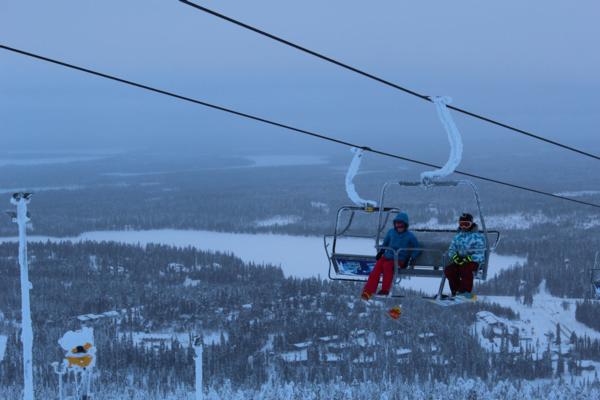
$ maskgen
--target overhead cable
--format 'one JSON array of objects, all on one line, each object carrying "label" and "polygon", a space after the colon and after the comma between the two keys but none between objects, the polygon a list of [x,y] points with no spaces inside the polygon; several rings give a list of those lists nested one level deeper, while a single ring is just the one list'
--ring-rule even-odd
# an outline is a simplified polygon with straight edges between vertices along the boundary
[{"label": "overhead cable", "polygon": [[[182,3],[236,25],[303,52],[311,55],[340,67],[358,74],[385,85],[430,102],[432,101],[431,97],[420,93],[367,72],[358,68],[342,62],[318,52],[307,48],[255,27],[205,7],[186,0],[178,0]],[[529,137],[558,147],[596,160],[600,160],[600,156],[594,154],[547,138],[531,132],[467,110],[461,108],[456,106],[448,105],[448,108],[468,116],[491,124]]]}]

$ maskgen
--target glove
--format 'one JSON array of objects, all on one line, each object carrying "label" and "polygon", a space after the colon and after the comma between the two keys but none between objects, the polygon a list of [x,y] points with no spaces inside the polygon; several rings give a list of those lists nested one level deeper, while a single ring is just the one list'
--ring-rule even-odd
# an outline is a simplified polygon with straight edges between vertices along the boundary
[{"label": "glove", "polygon": [[469,255],[468,255],[462,259],[465,261],[463,262],[467,263],[471,263],[473,260],[471,256]]},{"label": "glove", "polygon": [[460,265],[464,264],[465,261],[464,260],[460,255],[456,254],[452,257],[452,260],[455,264]]},{"label": "glove", "polygon": [[376,255],[376,260],[378,260],[382,257],[385,252],[385,250],[381,249],[381,251],[380,249]]}]

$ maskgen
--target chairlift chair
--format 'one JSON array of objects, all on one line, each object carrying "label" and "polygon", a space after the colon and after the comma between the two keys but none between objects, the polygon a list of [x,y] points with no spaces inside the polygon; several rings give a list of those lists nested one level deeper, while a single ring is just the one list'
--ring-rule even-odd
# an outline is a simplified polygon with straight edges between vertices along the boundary
[{"label": "chairlift chair", "polygon": [[[398,186],[403,189],[417,189],[436,190],[464,185],[470,188],[476,203],[481,232],[485,237],[485,260],[480,266],[475,278],[482,281],[487,278],[490,252],[496,248],[500,238],[500,231],[488,231],[485,221],[477,188],[471,181],[465,180],[457,181],[435,181],[425,186],[420,182],[405,181],[385,183],[381,191],[379,207],[343,206],[338,211],[333,234],[324,236],[324,244],[326,253],[329,260],[329,279],[334,280],[360,282],[366,281],[376,262],[375,255],[379,249],[383,249],[382,244],[390,218],[401,211],[401,207],[386,206],[387,202],[386,198],[387,190],[393,186]],[[448,248],[457,230],[450,229],[411,228],[412,232],[416,235],[421,247],[421,254],[410,262],[409,266],[403,269],[399,267],[398,252],[411,249],[398,249],[394,251],[395,279],[407,276],[441,278],[438,294],[434,297],[439,298],[443,292],[445,281],[444,267],[448,264]],[[340,239],[366,239],[373,240],[373,249],[372,254],[358,254],[354,252],[344,252],[338,251]],[[349,231],[357,214],[375,215],[377,218],[375,231],[368,234],[355,234]]]}]

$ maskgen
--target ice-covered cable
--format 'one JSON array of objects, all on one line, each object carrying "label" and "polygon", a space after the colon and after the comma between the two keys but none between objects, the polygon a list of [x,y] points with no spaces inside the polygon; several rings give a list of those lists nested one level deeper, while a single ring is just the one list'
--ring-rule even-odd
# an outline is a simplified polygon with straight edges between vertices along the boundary
[{"label": "ice-covered cable", "polygon": [[443,126],[447,133],[450,144],[450,155],[445,165],[441,168],[436,170],[423,172],[421,175],[421,181],[426,184],[440,178],[445,177],[453,173],[460,163],[462,158],[463,146],[461,135],[446,105],[452,102],[450,97],[434,96],[431,99],[435,106],[437,114]]},{"label": "ice-covered cable", "polygon": [[350,149],[354,154],[352,161],[347,172],[345,181],[346,189],[348,196],[352,202],[358,206],[363,207],[377,207],[377,202],[370,200],[366,200],[361,198],[357,192],[353,180],[357,174],[360,167],[361,162],[364,151],[363,149],[355,148]]}]

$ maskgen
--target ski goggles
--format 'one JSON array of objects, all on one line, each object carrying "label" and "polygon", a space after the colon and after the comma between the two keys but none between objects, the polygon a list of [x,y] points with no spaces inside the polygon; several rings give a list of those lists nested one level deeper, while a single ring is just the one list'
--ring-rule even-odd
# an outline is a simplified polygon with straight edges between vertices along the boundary
[{"label": "ski goggles", "polygon": [[469,227],[473,226],[473,222],[469,221],[459,221],[459,227],[462,228],[471,228]]}]

